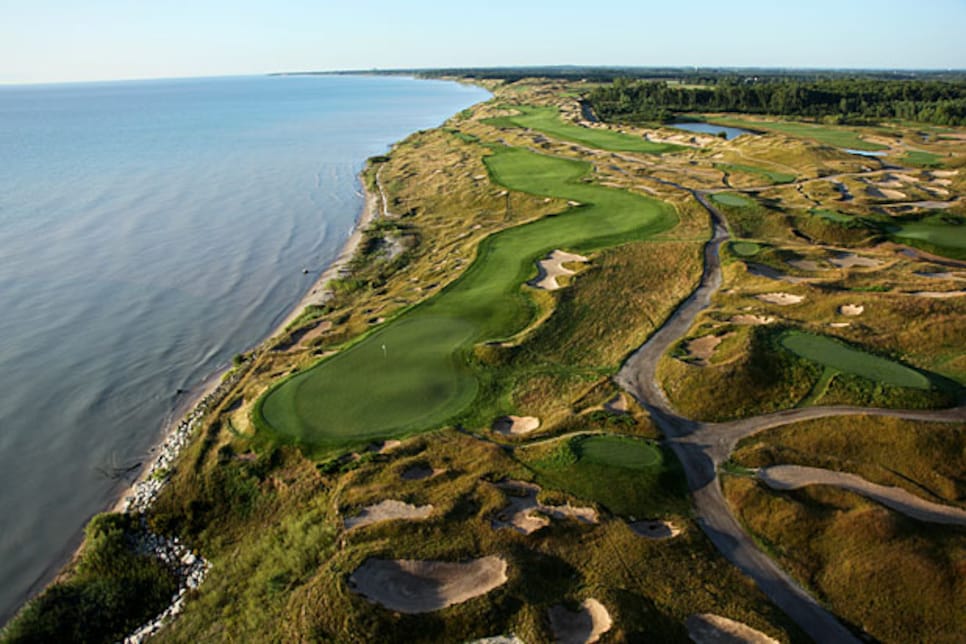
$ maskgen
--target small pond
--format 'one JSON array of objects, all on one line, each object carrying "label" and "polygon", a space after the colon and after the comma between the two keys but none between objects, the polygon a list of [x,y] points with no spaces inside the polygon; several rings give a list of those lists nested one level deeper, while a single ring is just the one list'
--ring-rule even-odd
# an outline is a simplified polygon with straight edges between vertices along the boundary
[{"label": "small pond", "polygon": [[667,124],[670,127],[693,132],[717,136],[719,133],[724,132],[726,140],[731,140],[743,134],[755,134],[754,132],[745,129],[714,124],[702,122],[680,122]]},{"label": "small pond", "polygon": [[886,151],[872,151],[853,149],[847,148],[843,148],[843,151],[852,154],[869,157],[881,157],[886,155]]}]

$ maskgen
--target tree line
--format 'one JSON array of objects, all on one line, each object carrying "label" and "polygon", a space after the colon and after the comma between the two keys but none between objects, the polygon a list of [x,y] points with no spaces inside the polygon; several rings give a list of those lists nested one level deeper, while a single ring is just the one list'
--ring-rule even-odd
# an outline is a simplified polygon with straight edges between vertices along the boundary
[{"label": "tree line", "polygon": [[942,125],[966,125],[966,81],[912,80],[886,80],[866,78],[841,78],[801,81],[792,79],[745,78],[717,79],[716,83],[702,86],[672,85],[665,81],[620,79],[592,90],[584,96],[602,120],[633,122],[666,121],[678,113],[701,112],[734,112],[812,118],[834,123],[860,124],[895,119]]}]

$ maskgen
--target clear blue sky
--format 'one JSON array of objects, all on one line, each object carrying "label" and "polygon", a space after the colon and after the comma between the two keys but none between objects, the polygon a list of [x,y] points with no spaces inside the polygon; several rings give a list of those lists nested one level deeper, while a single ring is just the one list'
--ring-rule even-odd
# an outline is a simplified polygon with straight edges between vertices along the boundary
[{"label": "clear blue sky", "polygon": [[0,0],[0,83],[251,74],[274,71],[563,64],[669,66],[748,66],[902,68],[966,68],[966,0],[873,1],[863,0],[750,1],[693,0],[689,2],[508,0],[463,1],[431,0]]}]

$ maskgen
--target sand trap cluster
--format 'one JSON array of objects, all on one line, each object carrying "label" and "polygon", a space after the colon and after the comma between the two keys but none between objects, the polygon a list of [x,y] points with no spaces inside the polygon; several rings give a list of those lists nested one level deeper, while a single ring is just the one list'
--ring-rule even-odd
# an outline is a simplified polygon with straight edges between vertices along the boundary
[{"label": "sand trap cluster", "polygon": [[557,281],[558,276],[572,275],[575,271],[565,268],[562,264],[570,262],[585,262],[589,259],[580,255],[569,253],[559,250],[554,250],[544,259],[537,262],[538,270],[538,277],[530,282],[533,287],[549,290],[556,290],[562,288]]},{"label": "sand trap cluster", "polygon": [[864,311],[864,306],[856,304],[846,304],[839,307],[838,311],[841,315],[850,316],[856,316],[861,315]]},{"label": "sand trap cluster", "polygon": [[364,507],[358,515],[346,518],[343,525],[348,530],[384,521],[403,519],[410,520],[422,520],[430,517],[434,509],[433,505],[416,506],[396,500],[384,500],[379,503]]},{"label": "sand trap cluster", "polygon": [[589,507],[575,507],[568,504],[559,506],[544,505],[536,499],[541,488],[538,485],[521,481],[505,481],[497,486],[508,493],[509,501],[508,505],[498,512],[491,522],[494,528],[511,528],[528,535],[548,525],[551,517],[555,519],[571,518],[586,523],[597,523],[598,517],[596,510]]},{"label": "sand trap cluster", "polygon": [[766,325],[775,321],[775,318],[771,316],[744,314],[733,316],[730,320],[731,323],[739,325]]},{"label": "sand trap cluster", "polygon": [[493,431],[505,435],[518,436],[527,434],[535,430],[539,427],[540,423],[539,419],[535,417],[510,415],[499,418],[493,423]]},{"label": "sand trap cluster", "polygon": [[662,540],[672,538],[680,534],[682,530],[680,527],[668,521],[658,520],[653,520],[649,521],[638,521],[627,524],[635,534],[653,540]]},{"label": "sand trap cluster", "polygon": [[765,302],[784,306],[797,304],[803,301],[806,297],[783,292],[776,292],[774,293],[761,294],[754,296],[758,299]]},{"label": "sand trap cluster", "polygon": [[349,576],[348,584],[353,591],[390,610],[410,614],[426,613],[464,602],[487,593],[507,582],[507,562],[499,556],[487,556],[461,563],[439,561],[368,559]]},{"label": "sand trap cluster", "polygon": [[842,268],[849,268],[857,266],[862,267],[876,267],[882,263],[878,260],[871,258],[862,257],[852,253],[841,253],[827,260],[831,263]]},{"label": "sand trap cluster", "polygon": [[600,636],[610,630],[612,621],[608,611],[599,601],[592,597],[583,601],[578,612],[573,612],[561,605],[557,605],[549,609],[548,613],[551,625],[556,641],[562,644],[590,644],[599,640]]},{"label": "sand trap cluster", "polygon": [[778,641],[757,630],[739,622],[715,614],[694,614],[687,619],[685,624],[690,638],[697,644],[737,644],[741,643],[754,644],[779,644]]},{"label": "sand trap cluster", "polygon": [[697,360],[693,361],[700,366],[707,366],[715,350],[723,341],[723,337],[712,335],[707,335],[686,342],[686,349],[689,355]]}]

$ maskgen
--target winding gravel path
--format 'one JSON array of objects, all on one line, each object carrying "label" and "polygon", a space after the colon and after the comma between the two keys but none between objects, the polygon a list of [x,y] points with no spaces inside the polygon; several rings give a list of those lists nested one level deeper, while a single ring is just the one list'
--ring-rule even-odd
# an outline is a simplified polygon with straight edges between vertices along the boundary
[{"label": "winding gravel path", "polygon": [[674,185],[691,193],[710,214],[714,233],[705,248],[704,270],[699,286],[672,314],[661,328],[631,355],[614,379],[639,401],[667,437],[668,443],[680,460],[693,493],[698,524],[724,556],[755,581],[761,590],[811,637],[818,642],[856,642],[860,641],[760,549],[737,521],[724,497],[717,475],[718,467],[727,460],[740,439],[771,428],[808,419],[842,415],[879,415],[926,421],[959,422],[966,420],[966,407],[931,412],[851,407],[817,407],[796,409],[725,423],[707,423],[684,418],[675,412],[656,379],[656,367],[662,355],[690,328],[698,314],[710,305],[711,298],[722,284],[719,248],[729,237],[725,218],[707,199],[709,192],[692,190]]},{"label": "winding gravel path", "polygon": [[770,487],[777,490],[791,490],[812,485],[826,485],[838,487],[862,495],[903,514],[921,521],[944,524],[966,526],[966,510],[925,500],[899,487],[887,486],[872,483],[857,475],[818,468],[793,465],[779,465],[758,470],[758,478]]}]

